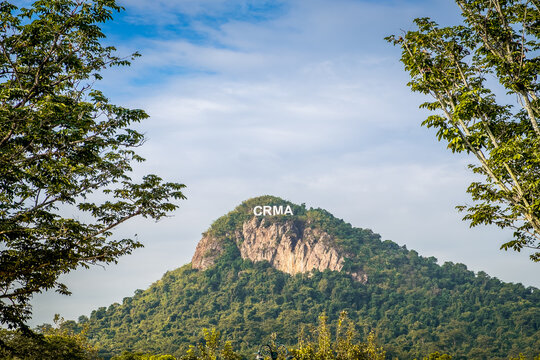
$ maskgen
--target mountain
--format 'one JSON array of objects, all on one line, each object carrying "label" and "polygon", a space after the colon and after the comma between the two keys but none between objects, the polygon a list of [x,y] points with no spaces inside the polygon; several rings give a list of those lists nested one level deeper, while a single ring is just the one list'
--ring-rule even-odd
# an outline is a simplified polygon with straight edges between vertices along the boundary
[{"label": "mountain", "polygon": [[[316,224],[316,219],[305,216],[306,212],[304,208],[296,209],[296,218],[292,210],[293,205],[285,205],[291,207],[291,217],[285,216],[281,218],[258,216],[253,216],[235,224],[233,233],[228,232],[229,228],[223,232],[216,232],[214,228],[203,236],[197,247],[191,263],[193,269],[205,270],[214,265],[219,258],[223,255],[228,244],[232,241],[233,247],[239,251],[242,259],[249,260],[253,262],[266,261],[274,268],[292,275],[309,272],[315,270],[322,271],[326,270],[341,271],[346,260],[354,257],[354,253],[349,253],[337,243],[335,238]],[[356,280],[367,283],[367,275],[360,270],[348,273]],[[265,203],[264,199],[269,201],[284,202],[275,198],[258,198],[252,203]],[[234,211],[250,211],[249,201],[243,207]],[[277,212],[282,212],[283,206],[274,205],[271,209],[278,208]],[[228,222],[232,214],[228,214],[223,220]],[[236,224],[241,224],[240,230]]]},{"label": "mountain", "polygon": [[540,291],[536,288],[502,282],[482,272],[475,274],[462,264],[447,263],[439,265],[434,257],[427,258],[387,240],[367,229],[355,228],[322,209],[307,208],[272,196],[263,196],[245,201],[234,210],[215,221],[203,235],[191,263],[169,272],[145,291],[137,290],[134,296],[124,298],[122,303],[94,310],[89,318],[83,316],[70,325],[76,330],[86,326],[88,336],[101,350],[101,355],[108,356],[127,350],[148,351],[181,355],[189,345],[198,343],[203,328],[218,328],[235,347],[248,357],[275,332],[280,343],[296,345],[300,330],[314,326],[323,311],[333,321],[345,310],[356,321],[362,333],[375,332],[379,343],[383,345],[389,358],[414,359],[436,351],[449,353],[456,359],[507,359],[521,352],[530,357],[537,355],[540,344]]}]

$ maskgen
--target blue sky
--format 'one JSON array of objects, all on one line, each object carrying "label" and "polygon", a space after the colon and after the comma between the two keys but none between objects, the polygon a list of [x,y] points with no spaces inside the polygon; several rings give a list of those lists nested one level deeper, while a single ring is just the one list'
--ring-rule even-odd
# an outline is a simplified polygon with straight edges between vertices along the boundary
[{"label": "blue sky", "polygon": [[122,56],[138,50],[142,55],[129,67],[106,70],[103,81],[96,85],[117,104],[146,110],[151,117],[137,127],[149,138],[139,153],[148,160],[135,168],[135,177],[154,172],[167,180],[185,183],[187,198],[173,216],[156,223],[138,219],[121,226],[116,236],[137,234],[146,247],[120,260],[118,265],[77,271],[64,277],[74,294],[68,297],[49,292],[35,297],[33,325],[51,321],[56,312],[70,320],[89,313],[94,309],[120,301],[138,288],[145,289],[165,272],[189,263],[202,232],[216,219],[250,197],[269,194],[309,206],[323,208],[357,227],[368,228],[425,256],[466,264],[470,270],[483,271],[500,279],[540,287],[537,264],[530,262],[526,253],[517,254],[497,250],[510,234],[495,228],[469,228],[453,207],[471,202],[464,189],[476,178],[467,170],[468,158],[452,154],[435,139],[434,132],[419,125],[428,114],[417,106],[427,99],[407,89],[407,76],[399,62],[399,50],[382,40],[385,36],[412,28],[412,18],[429,16],[443,25],[460,22],[457,6],[451,1],[371,1],[349,0],[272,1],[210,0],[166,1],[127,0],[122,3],[127,9],[104,27],[108,44],[115,45]]}]

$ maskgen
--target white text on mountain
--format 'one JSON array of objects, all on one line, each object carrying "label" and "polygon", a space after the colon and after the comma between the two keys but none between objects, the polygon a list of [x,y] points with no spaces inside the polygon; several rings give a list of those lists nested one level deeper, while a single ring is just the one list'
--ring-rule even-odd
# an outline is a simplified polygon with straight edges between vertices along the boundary
[{"label": "white text on mountain", "polygon": [[261,216],[284,215],[294,215],[292,210],[290,206],[288,205],[285,207],[281,206],[283,205],[277,206],[272,206],[267,205],[263,206],[255,206],[253,209],[253,214],[256,216]]}]

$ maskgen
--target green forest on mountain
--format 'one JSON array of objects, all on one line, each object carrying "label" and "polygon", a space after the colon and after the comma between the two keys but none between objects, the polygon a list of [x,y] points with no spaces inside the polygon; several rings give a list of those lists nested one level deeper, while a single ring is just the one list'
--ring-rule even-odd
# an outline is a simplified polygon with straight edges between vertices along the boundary
[{"label": "green forest on mountain", "polygon": [[[242,356],[249,357],[275,333],[280,343],[292,346],[298,343],[299,333],[308,331],[317,325],[319,316],[324,313],[333,325],[344,310],[355,323],[362,338],[366,339],[371,331],[385,348],[387,358],[413,359],[421,358],[437,351],[451,355],[453,359],[504,359],[521,354],[528,358],[536,356],[540,347],[540,291],[536,288],[502,282],[482,272],[476,274],[461,264],[446,263],[441,266],[434,257],[427,258],[387,240],[381,241],[380,236],[369,230],[355,228],[322,209],[309,209],[272,197],[260,197],[246,202],[230,213],[217,220],[208,231],[227,244],[226,250],[213,267],[203,271],[192,269],[190,264],[169,272],[146,290],[137,290],[134,296],[124,298],[122,303],[100,308],[92,312],[91,317],[81,316],[78,321],[64,322],[63,328],[78,333],[84,329],[91,342],[98,348],[100,356],[107,358],[121,354],[124,350],[184,356],[190,345],[200,342],[202,328],[216,328]],[[292,276],[272,268],[268,262],[253,262],[242,259],[232,239],[232,235],[250,215],[253,204],[262,202],[272,204],[290,204],[294,209],[295,217],[276,216],[267,218],[270,222],[296,221],[308,226],[319,227],[333,236],[337,247],[351,255],[343,269],[360,269],[369,276],[366,284],[356,281],[347,273],[325,270]]]},{"label": "green forest on mountain", "polygon": [[[0,173],[0,360],[243,360],[284,360],[483,359],[540,360],[540,289],[502,282],[481,271],[475,274],[464,265],[447,262],[440,265],[435,257],[424,257],[367,229],[355,228],[322,209],[309,209],[269,195],[248,200],[215,222],[204,235],[214,241],[212,265],[202,270],[190,263],[169,272],[145,290],[70,322],[55,318],[56,326],[45,324],[32,331],[27,324],[32,315],[31,302],[34,295],[50,289],[68,296],[69,290],[59,277],[82,267],[115,263],[118,258],[142,246],[137,237],[114,240],[113,230],[131,218],[139,216],[159,220],[178,207],[176,200],[185,199],[182,183],[166,182],[154,174],[142,175],[138,182],[131,165],[145,160],[134,151],[146,141],[135,124],[149,117],[144,110],[115,106],[96,84],[112,67],[129,65],[140,54],[118,55],[101,26],[124,9],[114,0],[85,1],[43,0],[0,2],[2,27],[0,65]],[[420,107],[436,112],[423,121],[452,152],[473,154],[478,162],[469,165],[475,174],[486,178],[467,187],[474,204],[458,207],[472,226],[490,224],[512,229],[513,237],[500,246],[506,250],[535,249],[530,259],[540,261],[540,158],[539,95],[540,5],[538,0],[528,1],[457,1],[463,16],[460,26],[442,27],[428,18],[415,19],[416,29],[385,38],[402,49],[401,61],[411,76],[410,90],[435,97]],[[247,221],[251,227],[290,225],[288,229],[317,229],[318,240],[345,257],[340,271],[316,270],[293,275],[277,270],[271,262],[245,260],[239,248]],[[254,205],[291,206],[295,216],[267,216],[252,222]],[[510,105],[495,98],[502,88],[518,100]],[[492,80],[498,81],[502,87],[490,89]]]}]

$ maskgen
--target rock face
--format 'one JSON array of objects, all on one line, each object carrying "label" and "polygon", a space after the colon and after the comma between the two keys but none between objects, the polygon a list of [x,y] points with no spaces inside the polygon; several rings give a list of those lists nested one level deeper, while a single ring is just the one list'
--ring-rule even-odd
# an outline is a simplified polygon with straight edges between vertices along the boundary
[{"label": "rock face", "polygon": [[[243,259],[248,259],[254,262],[266,260],[275,268],[292,275],[316,270],[322,271],[326,269],[341,272],[345,258],[333,245],[333,238],[327,233],[317,228],[310,227],[300,222],[289,220],[279,223],[272,223],[263,218],[255,217],[243,223],[242,230],[234,233],[234,240]],[[192,268],[203,270],[213,265],[224,249],[221,241],[212,236],[207,234],[201,240],[192,259]],[[366,274],[359,272],[349,274],[356,280],[365,283],[367,279]]]},{"label": "rock face", "polygon": [[344,258],[336,250],[331,247],[331,237],[325,232],[307,227],[303,229],[297,224],[291,221],[284,224],[271,224],[265,228],[264,219],[258,224],[258,219],[254,217],[251,221],[244,223],[242,233],[243,240],[239,246],[242,258],[257,261],[265,260],[278,270],[292,274],[307,272],[316,269],[322,271],[326,269],[338,271],[342,270]]},{"label": "rock face", "polygon": [[205,235],[199,242],[196,248],[196,250],[192,258],[192,268],[203,270],[213,265],[216,259],[220,256],[224,249],[222,242],[209,235]]}]

